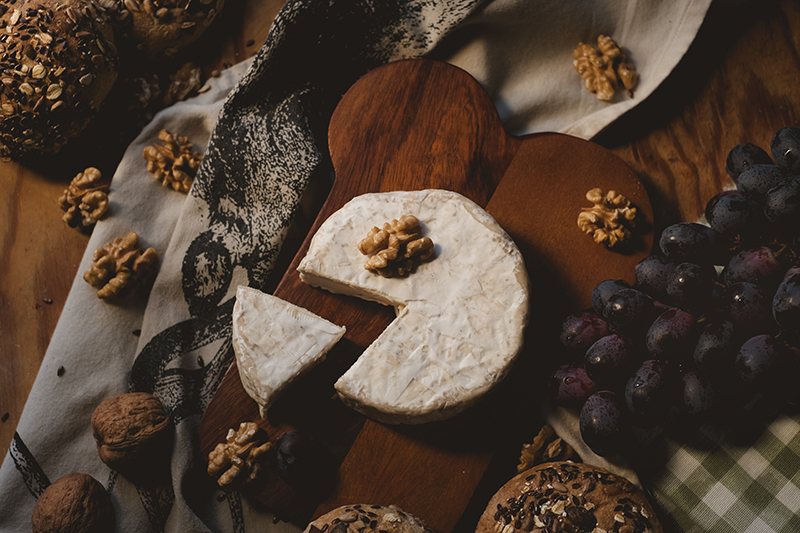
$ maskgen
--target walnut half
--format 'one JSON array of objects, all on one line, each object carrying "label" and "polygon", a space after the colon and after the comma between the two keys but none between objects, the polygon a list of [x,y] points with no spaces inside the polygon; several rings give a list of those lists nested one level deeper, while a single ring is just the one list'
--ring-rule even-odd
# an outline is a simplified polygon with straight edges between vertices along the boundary
[{"label": "walnut half", "polygon": [[266,434],[255,422],[242,422],[238,430],[230,429],[224,443],[220,443],[209,453],[207,473],[216,478],[219,486],[226,489],[231,487],[235,484],[248,485],[254,482],[271,456],[267,453],[274,447],[267,439]]},{"label": "walnut half", "polygon": [[159,266],[159,255],[153,247],[142,250],[138,243],[138,235],[134,232],[130,232],[125,238],[119,237],[96,250],[93,256],[93,263],[83,276],[85,281],[94,287],[98,288],[97,296],[103,299],[129,292],[136,288],[143,288],[151,282]]},{"label": "walnut half", "polygon": [[581,462],[581,458],[573,448],[565,441],[560,438],[552,427],[548,425],[544,425],[530,444],[523,444],[520,457],[520,462],[517,467],[517,472],[522,472],[540,464],[557,461],[566,461]]},{"label": "walnut half", "polygon": [[638,81],[638,74],[621,47],[608,36],[599,35],[597,40],[598,49],[584,43],[579,43],[578,47],[573,51],[573,65],[583,79],[586,87],[590,92],[596,95],[598,99],[606,101],[611,100],[620,84],[626,89],[629,96],[633,96],[633,89]]},{"label": "walnut half", "polygon": [[371,256],[364,263],[364,268],[377,273],[385,277],[403,276],[413,271],[417,264],[430,258],[434,251],[433,241],[427,237],[422,237],[419,219],[412,215],[404,215],[399,218],[383,224],[382,228],[375,226],[369,232],[366,238],[358,243],[358,249],[362,254]]},{"label": "walnut half", "polygon": [[611,248],[630,239],[632,235],[631,229],[635,227],[637,222],[637,211],[626,197],[611,190],[604,195],[600,188],[595,188],[587,192],[586,198],[595,205],[590,208],[583,208],[578,217],[577,226],[584,232],[592,236],[594,241],[599,244],[604,244]]},{"label": "walnut half", "polygon": [[107,192],[109,188],[108,183],[102,183],[102,173],[95,167],[89,167],[75,176],[68,187],[63,193],[58,201],[61,208],[65,213],[61,219],[71,227],[88,227],[94,225],[107,211],[109,202]]},{"label": "walnut half", "polygon": [[192,144],[187,137],[172,133],[163,128],[157,137],[164,143],[163,145],[155,144],[145,147],[142,154],[147,163],[147,170],[164,185],[181,192],[188,192],[202,160],[203,155],[199,152],[193,150]]}]

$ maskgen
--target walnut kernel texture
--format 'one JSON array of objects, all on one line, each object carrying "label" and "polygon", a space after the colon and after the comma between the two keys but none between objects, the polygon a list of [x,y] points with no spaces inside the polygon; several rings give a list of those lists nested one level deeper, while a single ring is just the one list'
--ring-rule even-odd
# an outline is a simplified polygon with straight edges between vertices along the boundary
[{"label": "walnut kernel texture", "polygon": [[629,96],[633,97],[633,90],[638,81],[638,74],[634,66],[630,61],[622,48],[608,36],[599,35],[597,41],[597,49],[585,43],[579,43],[578,47],[573,51],[573,65],[584,81],[586,88],[599,99],[605,101],[612,100],[620,85],[626,90]]},{"label": "walnut kernel texture", "polygon": [[194,150],[192,144],[187,137],[178,134],[174,134],[163,128],[158,136],[163,145],[155,144],[145,147],[142,154],[147,163],[147,170],[159,181],[165,186],[180,192],[188,192],[202,160],[202,154]]},{"label": "walnut kernel texture", "polygon": [[361,253],[369,256],[364,265],[365,269],[375,272],[385,277],[402,277],[413,271],[419,263],[428,259],[434,254],[434,243],[430,238],[422,236],[420,222],[414,215],[405,215],[386,223],[380,228],[376,226],[369,231],[367,237],[358,243],[358,248]]},{"label": "walnut kernel texture", "polygon": [[98,289],[97,296],[102,299],[125,294],[131,292],[137,288],[143,288],[149,285],[156,273],[159,263],[159,257],[155,249],[151,247],[144,250],[138,245],[138,235],[134,232],[130,232],[126,237],[119,237],[97,249],[93,255],[93,263],[83,276],[86,282]]},{"label": "walnut kernel texture", "polygon": [[224,443],[218,443],[214,450],[209,453],[207,473],[216,479],[219,486],[226,489],[241,486],[251,485],[257,478],[270,459],[273,446],[268,440],[265,432],[254,422],[242,422],[238,430],[230,429]]},{"label": "walnut kernel texture", "polygon": [[96,167],[89,167],[75,176],[62,194],[58,201],[60,207],[65,213],[61,219],[71,227],[91,227],[107,212],[109,201],[108,196],[109,184],[103,182],[101,173]]},{"label": "walnut kernel texture", "polygon": [[605,195],[600,188],[595,188],[587,192],[586,198],[595,205],[590,208],[582,208],[577,221],[578,227],[585,233],[590,234],[595,242],[612,248],[631,239],[633,234],[632,229],[636,227],[638,214],[636,209],[626,197],[610,189]]}]

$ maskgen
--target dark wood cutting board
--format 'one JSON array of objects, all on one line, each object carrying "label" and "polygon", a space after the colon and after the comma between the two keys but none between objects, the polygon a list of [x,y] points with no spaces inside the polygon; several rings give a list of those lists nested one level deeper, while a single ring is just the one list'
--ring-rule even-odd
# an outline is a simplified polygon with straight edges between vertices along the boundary
[{"label": "dark wood cutting board", "polygon": [[[269,421],[260,419],[256,405],[243,390],[235,363],[229,369],[200,423],[200,447],[204,456],[242,421],[257,421],[273,439],[291,427],[324,442],[341,462],[335,489],[323,500],[306,498],[285,485],[271,468],[260,487],[248,498],[303,526],[311,518],[345,503],[395,504],[426,521],[430,528],[442,533],[465,527],[465,511],[486,505],[475,493],[479,486],[492,490],[488,469],[501,452],[519,451],[522,436],[535,434],[534,420],[519,419],[534,406],[518,404],[520,396],[534,403],[536,394],[520,395],[513,392],[535,380],[536,363],[552,358],[558,344],[553,329],[568,312],[588,307],[591,290],[601,280],[612,278],[633,281],[633,268],[652,248],[652,231],[645,231],[627,254],[609,251],[578,230],[576,220],[581,207],[591,206],[584,196],[590,188],[615,189],[633,201],[647,224],[653,225],[652,209],[645,190],[633,172],[620,159],[596,144],[560,134],[545,133],[521,137],[507,135],[489,96],[473,78],[457,67],[419,58],[387,64],[365,75],[346,93],[331,118],[328,144],[337,180],[312,229],[274,293],[280,297],[347,327],[347,333],[322,363],[288,390],[270,410]],[[370,192],[438,188],[459,192],[486,208],[513,237],[522,251],[532,280],[531,317],[525,348],[512,375],[476,406],[450,420],[431,424],[395,427],[376,423],[344,407],[335,397],[333,383],[394,318],[393,309],[316,289],[301,282],[295,269],[307,249],[311,235],[327,217],[356,195]]]}]

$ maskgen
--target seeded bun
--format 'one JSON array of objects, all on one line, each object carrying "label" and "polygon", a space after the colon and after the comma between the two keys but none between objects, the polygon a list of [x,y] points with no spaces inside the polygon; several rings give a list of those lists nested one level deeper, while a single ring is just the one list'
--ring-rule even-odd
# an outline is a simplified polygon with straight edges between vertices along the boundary
[{"label": "seeded bun", "polygon": [[70,139],[76,136],[92,119],[117,78],[118,58],[111,27],[105,16],[104,9],[87,0],[47,0],[27,1],[0,0],[0,82],[0,156],[6,159],[19,159],[30,154],[57,152]]},{"label": "seeded bun", "polygon": [[664,533],[652,507],[641,490],[626,479],[602,469],[588,464],[565,462],[555,462],[542,464],[523,472],[504,485],[492,498],[477,525],[476,533],[505,533],[543,531],[568,531],[591,533],[600,531],[626,533]]},{"label": "seeded bun", "polygon": [[119,14],[116,19],[126,21],[120,32],[120,39],[146,56],[155,59],[172,56],[199,38],[211,24],[224,5],[224,0],[115,0]]},{"label": "seeded bun", "polygon": [[433,533],[421,520],[403,511],[395,505],[385,506],[360,504],[339,507],[325,514],[310,523],[303,533]]}]

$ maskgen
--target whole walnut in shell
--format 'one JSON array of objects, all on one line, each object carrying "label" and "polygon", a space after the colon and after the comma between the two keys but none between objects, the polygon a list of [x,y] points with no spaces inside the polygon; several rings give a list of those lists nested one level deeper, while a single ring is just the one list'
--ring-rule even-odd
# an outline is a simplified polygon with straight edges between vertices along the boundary
[{"label": "whole walnut in shell", "polygon": [[81,473],[70,473],[51,483],[39,498],[32,512],[31,521],[33,533],[108,533],[113,531],[115,527],[114,511],[108,494],[103,486],[91,476]]},{"label": "whole walnut in shell", "polygon": [[104,463],[135,483],[148,483],[159,479],[168,473],[174,430],[173,422],[165,411],[162,403],[155,397],[147,393],[136,392],[118,395],[103,402],[95,409],[91,419],[91,425],[99,456]]}]

